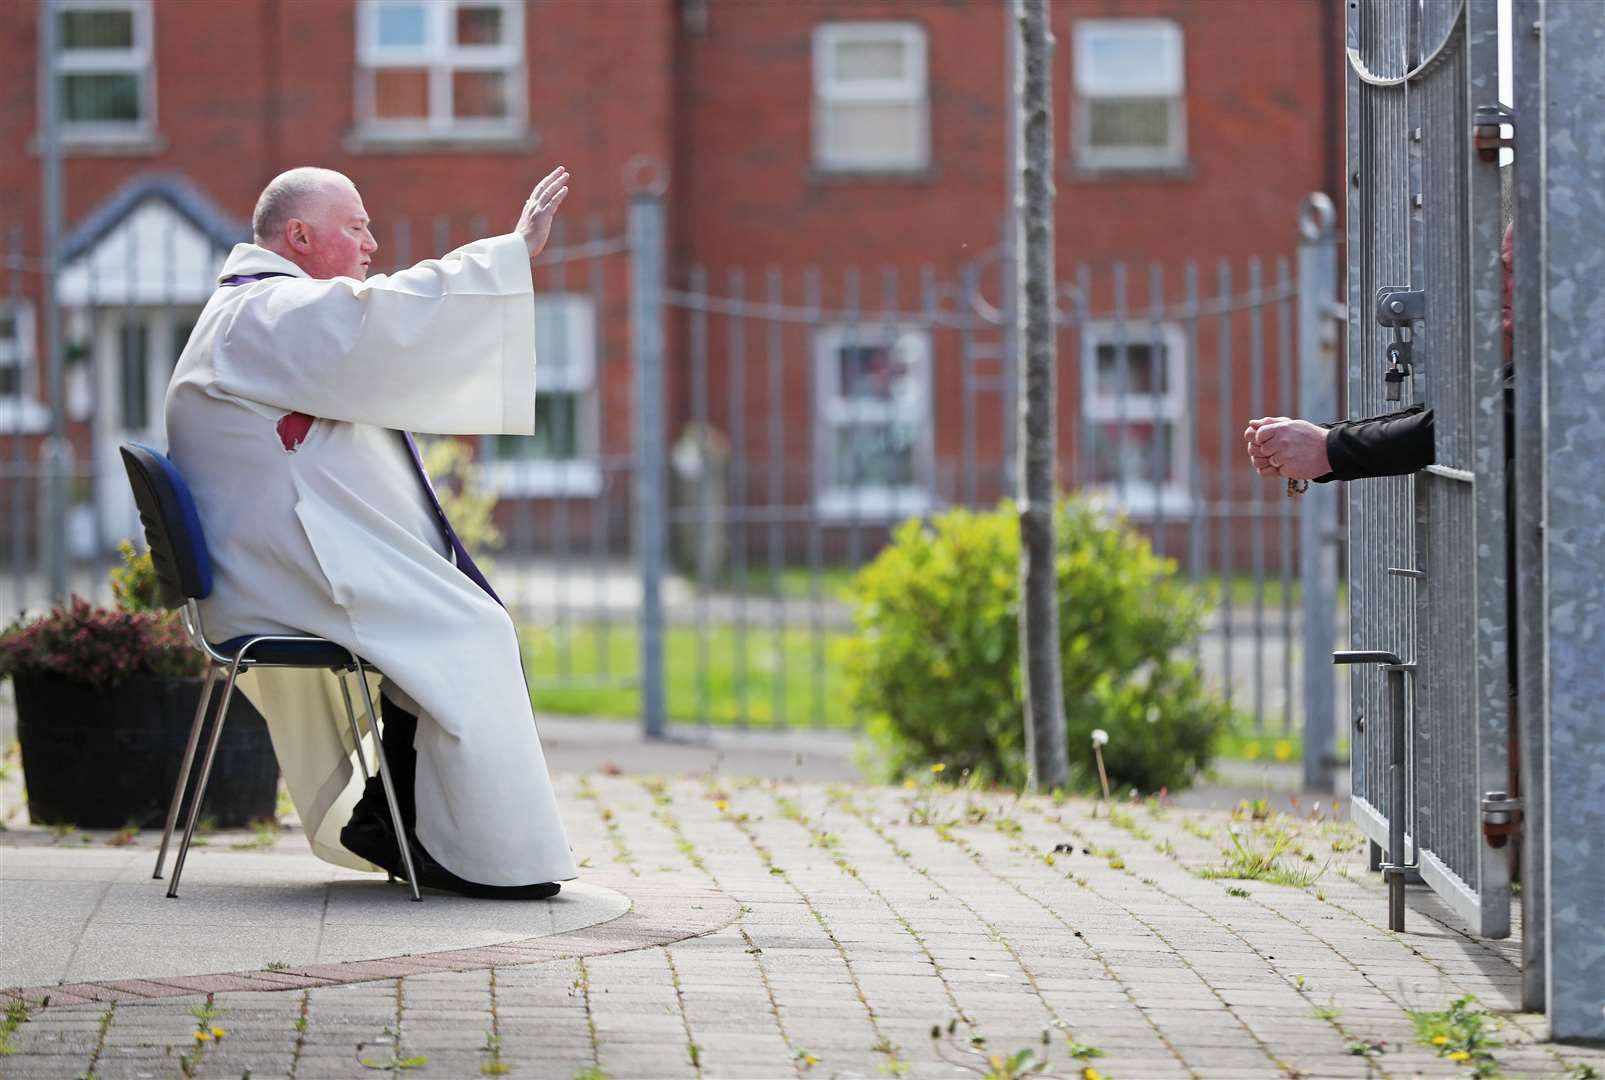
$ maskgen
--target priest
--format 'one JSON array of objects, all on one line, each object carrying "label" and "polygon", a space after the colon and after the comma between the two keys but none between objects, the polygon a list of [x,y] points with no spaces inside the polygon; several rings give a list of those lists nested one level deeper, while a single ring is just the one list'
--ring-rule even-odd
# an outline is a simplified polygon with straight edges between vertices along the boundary
[{"label": "priest", "polygon": [[[514,624],[447,522],[422,467],[412,433],[532,435],[537,366],[531,267],[568,192],[568,173],[560,167],[537,184],[511,233],[479,241],[389,275],[367,276],[376,245],[361,197],[349,178],[326,169],[301,168],[277,176],[262,193],[253,216],[253,241],[235,246],[176,366],[165,403],[170,456],[192,489],[214,562],[214,590],[200,606],[209,638],[278,633],[321,635],[354,651],[379,669],[385,746],[422,885],[497,898],[549,897],[576,873],[533,719]],[[262,668],[240,682],[264,714],[292,797],[315,854],[341,865],[403,870],[379,781],[357,783],[340,688],[330,672]]]}]

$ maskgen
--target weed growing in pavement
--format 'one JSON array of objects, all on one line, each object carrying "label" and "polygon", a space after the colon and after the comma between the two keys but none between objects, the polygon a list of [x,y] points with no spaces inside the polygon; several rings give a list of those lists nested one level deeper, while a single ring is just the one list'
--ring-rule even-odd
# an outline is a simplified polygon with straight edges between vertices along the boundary
[{"label": "weed growing in pavement", "polygon": [[593,1065],[585,1067],[576,1072],[571,1080],[610,1080],[606,1073],[598,1067]]},{"label": "weed growing in pavement", "polygon": [[1387,1044],[1385,1040],[1373,1040],[1356,1039],[1348,1042],[1345,1047],[1346,1052],[1351,1055],[1369,1058],[1377,1056],[1386,1052]]},{"label": "weed growing in pavement", "polygon": [[1108,812],[1108,819],[1110,823],[1123,830],[1140,840],[1147,841],[1152,839],[1151,832],[1139,825],[1134,816],[1121,810],[1117,806],[1111,805]]},{"label": "weed growing in pavement", "polygon": [[11,1040],[18,1027],[30,1020],[30,1009],[24,1001],[16,1000],[7,1005],[4,1017],[0,1022],[0,1055],[11,1055],[17,1051]]},{"label": "weed growing in pavement", "polygon": [[395,1073],[424,1067],[429,1063],[429,1059],[421,1054],[402,1058],[399,1029],[393,1026],[386,1026],[383,1041],[391,1054],[388,1060],[371,1060],[360,1056],[365,1044],[357,1043],[358,1063],[367,1069]]},{"label": "weed growing in pavement", "polygon": [[[1300,888],[1310,887],[1325,873],[1325,865],[1318,871],[1290,868],[1282,862],[1290,854],[1303,855],[1294,832],[1286,828],[1270,825],[1251,831],[1238,824],[1233,824],[1228,831],[1233,848],[1223,852],[1224,860],[1221,866],[1200,868],[1195,872],[1201,877],[1208,879],[1258,880]],[[1244,833],[1249,833],[1251,840],[1245,843]]]},{"label": "weed growing in pavement", "polygon": [[1248,898],[1251,894],[1249,890],[1239,887],[1234,886],[1226,888],[1227,894],[1234,897],[1241,898]]},{"label": "weed growing in pavement", "polygon": [[258,849],[271,847],[276,841],[281,830],[281,826],[276,820],[269,818],[262,818],[253,823],[253,836],[249,839],[236,842],[230,846],[235,849]]},{"label": "weed growing in pavement", "polygon": [[818,1064],[820,1059],[816,1055],[803,1048],[799,1047],[794,1049],[793,1059],[799,1067],[805,1070],[810,1069],[815,1065]]},{"label": "weed growing in pavement", "polygon": [[1326,1006],[1315,1006],[1311,1012],[1315,1018],[1330,1022],[1338,1020],[1341,1016],[1343,1011],[1340,1007],[1336,1007],[1330,1000]]},{"label": "weed growing in pavement", "polygon": [[56,824],[48,827],[53,843],[59,844],[76,835],[78,831],[76,826],[71,824]]},{"label": "weed growing in pavement", "polygon": [[1214,830],[1204,827],[1192,818],[1184,816],[1181,820],[1182,828],[1187,832],[1207,842],[1213,842],[1215,838]]},{"label": "weed growing in pavement", "polygon": [[289,968],[289,963],[281,960],[269,961],[265,966],[265,970],[272,971],[282,971]]},{"label": "weed growing in pavement", "polygon": [[493,1030],[486,1030],[486,1042],[482,1049],[490,1055],[490,1060],[481,1063],[479,1071],[483,1076],[494,1076],[503,1075],[510,1071],[510,1066],[501,1060],[501,1037]]},{"label": "weed growing in pavement", "polygon": [[1491,1051],[1503,1044],[1491,1037],[1500,1026],[1500,1021],[1480,1006],[1473,995],[1464,995],[1442,1010],[1410,1010],[1408,1014],[1414,1024],[1418,1043],[1435,1049],[1438,1056],[1471,1067],[1473,1077],[1496,1077],[1500,1071]]},{"label": "weed growing in pavement", "polygon": [[134,819],[127,822],[123,828],[115,832],[104,841],[107,846],[121,847],[133,844],[137,839],[140,828],[138,820]]},{"label": "weed growing in pavement", "polygon": [[[1050,1061],[1035,1048],[1028,1047],[1006,1054],[989,1051],[982,1036],[974,1035],[963,1041],[955,1034],[957,1020],[950,1020],[947,1025],[932,1025],[931,1034],[933,1051],[940,1060],[973,1073],[985,1080],[1025,1080],[1029,1078],[1045,1078],[1049,1076]],[[1048,1031],[1043,1031],[1044,1044],[1049,1041]]]},{"label": "weed growing in pavement", "polygon": [[1579,1063],[1569,1070],[1564,1076],[1564,1080],[1600,1080],[1602,1075],[1599,1070],[1589,1063]]}]

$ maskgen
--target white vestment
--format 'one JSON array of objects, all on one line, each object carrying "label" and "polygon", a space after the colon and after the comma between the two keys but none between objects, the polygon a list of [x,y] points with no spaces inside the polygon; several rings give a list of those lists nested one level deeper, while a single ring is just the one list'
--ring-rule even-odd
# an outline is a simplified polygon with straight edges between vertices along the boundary
[{"label": "white vestment", "polygon": [[[569,880],[577,875],[536,731],[514,627],[505,610],[457,568],[401,432],[531,435],[534,423],[535,361],[532,283],[526,242],[512,234],[481,241],[387,277],[312,279],[290,261],[251,243],[234,247],[219,279],[267,273],[291,275],[220,288],[207,303],[178,362],[165,401],[171,457],[193,492],[214,565],[213,592],[201,605],[205,630],[214,643],[248,633],[301,633],[322,636],[354,650],[403,692],[396,699],[417,706],[416,836],[434,859],[460,878],[495,886]],[[240,682],[265,715],[287,784],[315,853],[331,862],[368,867],[339,844],[338,834],[360,792],[342,698],[332,673],[263,668]],[[294,411],[316,418],[300,442],[281,440],[280,421]]]}]

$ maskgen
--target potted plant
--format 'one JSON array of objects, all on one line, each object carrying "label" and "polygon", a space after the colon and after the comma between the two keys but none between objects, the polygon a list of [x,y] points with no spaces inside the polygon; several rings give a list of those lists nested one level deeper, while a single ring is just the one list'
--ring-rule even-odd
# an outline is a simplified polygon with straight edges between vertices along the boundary
[{"label": "potted plant", "polygon": [[[0,676],[14,679],[18,732],[30,817],[36,824],[70,824],[88,828],[162,827],[204,680],[204,661],[187,637],[175,613],[161,611],[155,603],[156,583],[149,556],[122,544],[123,567],[111,571],[116,608],[99,608],[78,597],[36,619],[20,621],[0,633]],[[234,695],[202,813],[224,828],[274,816],[278,769],[264,721],[242,694]]]}]

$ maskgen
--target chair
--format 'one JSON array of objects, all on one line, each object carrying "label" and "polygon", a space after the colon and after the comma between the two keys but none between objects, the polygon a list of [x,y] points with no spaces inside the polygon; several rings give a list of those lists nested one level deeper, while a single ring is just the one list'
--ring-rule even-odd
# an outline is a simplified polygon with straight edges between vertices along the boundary
[{"label": "chair", "polygon": [[[366,781],[369,773],[346,673],[356,672],[371,725],[378,721],[366,675],[371,668],[352,651],[327,639],[304,635],[242,635],[215,645],[205,637],[198,601],[211,594],[213,568],[191,492],[174,465],[163,454],[136,444],[124,444],[120,449],[157,574],[162,605],[169,610],[182,609],[185,628],[193,644],[208,658],[207,673],[169,810],[153,877],[160,880],[218,675],[226,670],[225,682],[166,896],[175,898],[239,672],[259,667],[324,668],[337,672],[359,764]],[[421,900],[411,853],[382,744],[375,726],[374,752],[413,901]]]}]

